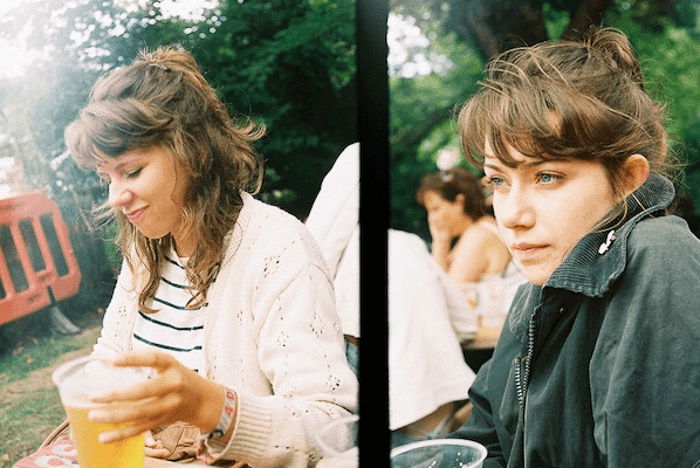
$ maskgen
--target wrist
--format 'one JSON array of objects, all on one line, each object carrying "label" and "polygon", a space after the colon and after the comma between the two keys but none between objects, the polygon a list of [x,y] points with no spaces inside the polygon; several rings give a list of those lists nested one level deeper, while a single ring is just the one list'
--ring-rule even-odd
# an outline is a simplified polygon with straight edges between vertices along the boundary
[{"label": "wrist", "polygon": [[432,244],[433,248],[444,249],[449,249],[451,241],[451,237],[448,235],[436,235],[432,237]]},{"label": "wrist", "polygon": [[209,380],[201,378],[199,387],[199,391],[196,392],[196,398],[192,400],[194,414],[191,423],[199,427],[201,432],[207,434],[214,430],[219,419],[220,413],[223,406],[225,390],[224,386]]},{"label": "wrist", "polygon": [[433,241],[431,248],[431,253],[435,258],[446,259],[449,253],[449,242]]},{"label": "wrist", "polygon": [[229,388],[217,384],[219,397],[215,400],[218,402],[215,406],[219,409],[216,413],[216,421],[213,425],[211,424],[212,418],[209,416],[209,424],[201,428],[204,430],[202,438],[215,443],[225,444],[231,436],[233,427],[237,413],[238,397],[235,391]]}]

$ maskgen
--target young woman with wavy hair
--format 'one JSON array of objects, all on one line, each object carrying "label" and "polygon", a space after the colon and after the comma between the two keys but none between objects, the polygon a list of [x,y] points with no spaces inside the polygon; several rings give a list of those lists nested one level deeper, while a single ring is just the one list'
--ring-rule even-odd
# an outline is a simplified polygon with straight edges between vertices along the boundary
[{"label": "young woman with wavy hair", "polygon": [[668,164],[663,108],[646,93],[639,64],[627,37],[617,30],[592,28],[581,41],[547,42],[506,52],[489,63],[481,88],[462,108],[459,119],[463,150],[473,163],[483,168],[493,192],[493,207],[501,235],[528,282],[518,290],[492,359],[481,368],[470,390],[473,416],[454,436],[480,441],[489,451],[484,467],[554,466],[559,467],[691,466],[700,460],[700,360],[696,349],[700,338],[700,243],[682,219],[665,213],[675,194],[672,182],[663,175]]},{"label": "young woman with wavy hair", "polygon": [[[122,428],[101,434],[103,441],[115,441],[176,423],[194,426],[205,436],[201,456],[209,462],[225,460],[260,467],[305,467],[320,457],[313,436],[325,423],[356,410],[357,381],[344,356],[344,342],[335,308],[331,281],[319,249],[303,224],[289,214],[252,198],[261,185],[263,164],[251,144],[263,135],[263,130],[248,122],[241,124],[233,120],[189,53],[168,46],[143,53],[130,65],[114,70],[94,84],[89,101],[64,134],[71,154],[81,165],[91,168],[110,186],[106,210],[117,219],[119,245],[125,260],[94,353],[112,358],[119,366],[152,366],[156,374],[148,383],[130,391],[101,394],[95,401],[124,403],[117,409],[91,410],[91,420],[124,424]],[[146,433],[146,454],[158,457],[169,457],[156,433]]]}]

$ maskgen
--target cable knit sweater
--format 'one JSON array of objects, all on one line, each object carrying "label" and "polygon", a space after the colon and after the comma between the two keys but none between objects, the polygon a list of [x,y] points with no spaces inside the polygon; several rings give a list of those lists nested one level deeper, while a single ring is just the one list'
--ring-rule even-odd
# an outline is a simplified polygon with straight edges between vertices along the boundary
[{"label": "cable knit sweater", "polygon": [[[343,337],[335,307],[332,285],[322,256],[315,242],[301,222],[279,209],[265,204],[244,193],[244,204],[236,224],[227,237],[227,245],[218,278],[208,289],[203,348],[207,378],[237,390],[239,401],[234,433],[224,449],[208,448],[218,459],[241,460],[256,468],[312,466],[320,456],[313,437],[326,422],[356,411],[357,381],[344,357]],[[128,267],[123,265],[94,353],[102,355],[130,351],[131,333],[137,313],[137,294],[134,288],[134,278]]]}]

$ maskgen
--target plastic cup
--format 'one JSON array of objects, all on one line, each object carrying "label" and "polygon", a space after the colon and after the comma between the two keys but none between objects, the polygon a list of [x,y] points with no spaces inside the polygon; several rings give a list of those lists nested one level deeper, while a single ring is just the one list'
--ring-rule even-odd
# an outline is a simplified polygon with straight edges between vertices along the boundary
[{"label": "plastic cup", "polygon": [[391,452],[391,468],[481,468],[487,455],[487,449],[482,445],[473,441],[458,439],[435,439],[411,443],[394,448]]},{"label": "plastic cup", "polygon": [[357,438],[359,423],[359,416],[353,415],[332,421],[321,429],[316,437],[317,443],[321,450],[322,460],[317,464],[317,468],[357,468],[359,465],[359,453],[357,445]]},{"label": "plastic cup", "polygon": [[97,358],[88,356],[69,361],[56,369],[52,375],[53,382],[58,387],[61,400],[67,415],[78,454],[78,461],[81,468],[143,468],[145,455],[143,434],[121,441],[104,444],[98,441],[99,434],[125,425],[94,423],[88,420],[88,411],[98,407],[111,407],[116,406],[92,403],[88,396],[93,392],[127,386],[147,380],[152,369],[141,367],[115,367]]}]

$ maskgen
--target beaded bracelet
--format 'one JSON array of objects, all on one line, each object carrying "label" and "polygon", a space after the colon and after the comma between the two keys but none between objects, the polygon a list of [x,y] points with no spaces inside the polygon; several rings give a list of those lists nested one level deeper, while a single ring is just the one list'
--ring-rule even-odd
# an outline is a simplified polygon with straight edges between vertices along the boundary
[{"label": "beaded bracelet", "polygon": [[217,424],[211,433],[204,435],[203,438],[212,441],[219,441],[224,438],[232,422],[232,419],[237,402],[237,397],[235,392],[231,389],[227,387],[224,387],[225,396],[222,410]]}]

